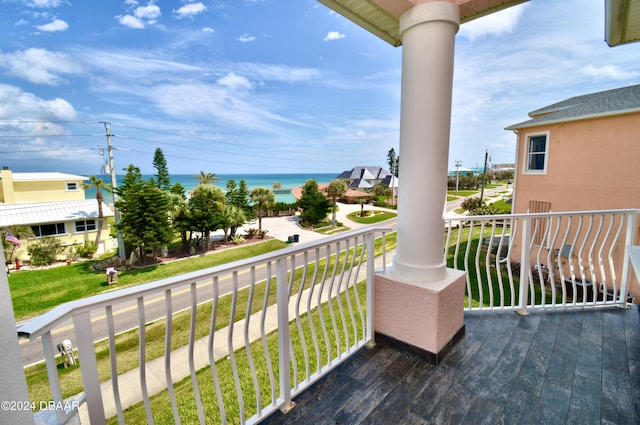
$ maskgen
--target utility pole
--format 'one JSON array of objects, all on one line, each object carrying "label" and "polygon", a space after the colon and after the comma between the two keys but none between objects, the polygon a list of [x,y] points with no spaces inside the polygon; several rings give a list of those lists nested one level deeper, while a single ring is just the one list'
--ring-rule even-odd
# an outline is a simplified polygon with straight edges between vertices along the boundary
[{"label": "utility pole", "polygon": [[111,177],[111,183],[113,199],[114,213],[116,224],[116,228],[118,244],[118,253],[121,264],[126,260],[126,254],[124,244],[121,233],[119,229],[120,219],[120,214],[116,206],[117,197],[116,190],[117,184],[114,160],[110,129],[109,122],[103,122],[105,128],[107,140],[110,173]]},{"label": "utility pole", "polygon": [[456,174],[456,192],[460,191],[459,190],[459,167],[461,166],[462,162],[458,160],[456,162],[455,160]]},{"label": "utility pole", "polygon": [[483,172],[482,176],[481,187],[480,204],[482,207],[484,189],[485,183],[485,178],[487,165],[488,157],[488,150],[485,150],[485,155]]}]

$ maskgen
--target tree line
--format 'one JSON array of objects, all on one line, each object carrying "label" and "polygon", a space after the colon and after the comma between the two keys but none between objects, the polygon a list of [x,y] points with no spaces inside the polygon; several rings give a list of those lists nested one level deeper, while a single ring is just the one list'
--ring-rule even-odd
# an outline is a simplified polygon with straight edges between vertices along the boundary
[{"label": "tree line", "polygon": [[[115,205],[120,214],[120,221],[117,227],[124,242],[127,255],[136,250],[144,262],[144,252],[149,249],[156,255],[179,235],[183,251],[195,246],[208,251],[212,231],[224,230],[225,241],[240,238],[236,231],[247,221],[258,218],[257,233],[264,235],[262,228],[262,217],[267,210],[275,205],[275,195],[272,189],[260,187],[249,190],[245,181],[228,180],[224,191],[213,183],[219,179],[213,174],[202,171],[197,175],[198,185],[188,193],[179,182],[171,185],[167,163],[161,148],[156,148],[153,163],[156,173],[148,180],[143,179],[140,169],[132,164],[127,167],[122,183],[115,190],[118,197]],[[300,220],[303,226],[313,226],[325,219],[332,205],[325,195],[318,191],[316,180],[308,180],[302,188],[302,196],[295,206],[302,210]],[[346,184],[341,181],[330,185],[330,195],[335,210],[335,203],[346,191]],[[111,190],[107,185],[92,178],[99,202],[102,198],[101,189]],[[99,222],[104,219],[100,215]]]}]

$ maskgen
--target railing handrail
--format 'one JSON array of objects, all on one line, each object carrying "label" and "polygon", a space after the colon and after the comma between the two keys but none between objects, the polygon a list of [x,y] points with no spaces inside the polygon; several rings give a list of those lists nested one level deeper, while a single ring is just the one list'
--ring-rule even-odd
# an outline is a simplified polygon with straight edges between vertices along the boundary
[{"label": "railing handrail", "polygon": [[56,326],[78,314],[84,313],[118,303],[137,299],[144,296],[159,293],[170,287],[184,285],[199,280],[207,279],[219,274],[231,272],[258,266],[270,261],[274,262],[280,259],[285,259],[292,255],[328,245],[346,238],[367,234],[381,232],[391,232],[393,228],[381,226],[369,226],[323,238],[316,241],[309,242],[268,253],[204,269],[121,289],[114,291],[64,303],[22,325],[18,329],[19,337],[28,338],[32,341],[41,336]]},{"label": "railing handrail", "polygon": [[472,220],[495,220],[509,218],[540,218],[566,216],[593,215],[600,214],[624,214],[629,213],[640,214],[640,209],[634,208],[630,208],[628,209],[594,210],[557,212],[525,213],[486,215],[475,215],[452,217],[445,218],[445,222],[466,220],[464,219]]}]

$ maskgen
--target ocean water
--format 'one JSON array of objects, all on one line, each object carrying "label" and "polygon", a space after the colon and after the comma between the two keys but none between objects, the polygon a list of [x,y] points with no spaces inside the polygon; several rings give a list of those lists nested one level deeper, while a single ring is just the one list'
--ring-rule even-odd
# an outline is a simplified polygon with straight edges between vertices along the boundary
[{"label": "ocean water", "polygon": [[[290,203],[296,200],[290,192],[291,188],[303,186],[306,181],[310,179],[315,179],[317,183],[327,183],[336,178],[339,173],[333,174],[312,173],[308,174],[215,174],[219,179],[214,184],[224,190],[228,180],[233,179],[238,185],[241,179],[246,181],[249,190],[258,187],[262,187],[273,189],[273,183],[279,182],[282,188],[276,191],[276,201]],[[176,174],[170,176],[172,185],[178,182],[184,187],[187,192],[196,187],[199,183],[195,175],[187,174]],[[95,189],[85,189],[85,199],[94,199],[96,194]],[[106,182],[110,182],[111,178],[107,174],[100,177]],[[155,177],[152,175],[142,175],[143,181]],[[109,203],[110,195],[103,194],[107,203]],[[116,177],[119,181],[124,176],[120,175]]]}]

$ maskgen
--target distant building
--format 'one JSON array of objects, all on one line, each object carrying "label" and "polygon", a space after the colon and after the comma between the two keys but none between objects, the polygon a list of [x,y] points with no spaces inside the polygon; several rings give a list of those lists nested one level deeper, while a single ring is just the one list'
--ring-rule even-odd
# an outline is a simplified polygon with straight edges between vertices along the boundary
[{"label": "distant building", "polygon": [[358,166],[343,172],[335,178],[348,180],[348,189],[372,189],[377,184],[382,184],[386,187],[393,188],[397,188],[399,183],[397,177],[394,177],[390,172],[383,168],[378,166]]},{"label": "distant building", "polygon": [[475,175],[476,171],[473,169],[462,167],[458,167],[458,169],[449,170],[448,173],[449,176],[457,176],[455,175],[464,176],[468,176],[470,177]]},{"label": "distant building", "polygon": [[515,169],[515,163],[500,163],[498,164],[492,164],[491,170],[491,173],[493,173],[505,171],[514,171]]},{"label": "distant building", "polygon": [[[97,200],[85,198],[83,183],[88,177],[57,172],[45,173],[14,173],[6,168],[0,171],[0,229],[16,225],[30,227],[35,236],[26,241],[22,240],[23,246],[15,255],[22,259],[28,259],[27,248],[30,243],[41,237],[50,236],[59,239],[64,246],[80,245],[87,241],[95,241],[99,214]],[[98,253],[105,252],[113,247],[106,218],[115,216],[113,212],[104,202],[102,207],[105,220],[101,234],[101,239],[98,245]]]}]

